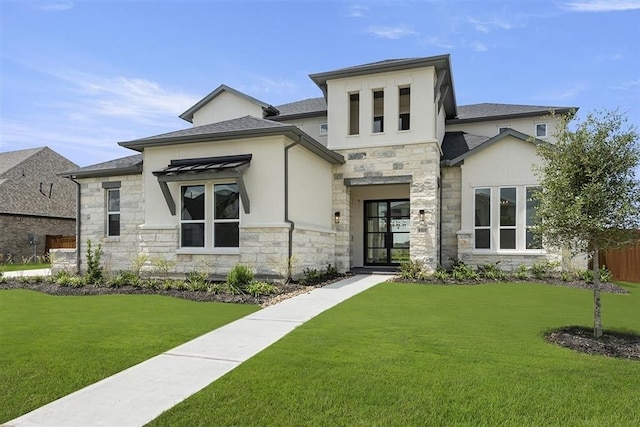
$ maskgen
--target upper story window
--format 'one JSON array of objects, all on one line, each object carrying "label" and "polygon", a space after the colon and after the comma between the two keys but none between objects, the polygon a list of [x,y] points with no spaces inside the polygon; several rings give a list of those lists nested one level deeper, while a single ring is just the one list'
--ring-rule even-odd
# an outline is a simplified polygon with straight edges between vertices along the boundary
[{"label": "upper story window", "polygon": [[107,189],[107,236],[120,236],[120,188],[115,188],[113,189]]},{"label": "upper story window", "polygon": [[410,87],[404,87],[399,89],[399,115],[398,130],[410,130]]},{"label": "upper story window", "polygon": [[326,123],[321,123],[319,126],[319,136],[324,136],[328,135],[328,124]]},{"label": "upper story window", "polygon": [[545,123],[536,123],[535,126],[535,137],[538,138],[545,138],[548,136],[547,133],[547,124]]},{"label": "upper story window", "polygon": [[373,93],[373,126],[372,133],[380,133],[384,132],[384,90],[374,90]]},{"label": "upper story window", "polygon": [[359,135],[359,118],[360,102],[359,93],[350,93],[349,96],[349,135]]}]

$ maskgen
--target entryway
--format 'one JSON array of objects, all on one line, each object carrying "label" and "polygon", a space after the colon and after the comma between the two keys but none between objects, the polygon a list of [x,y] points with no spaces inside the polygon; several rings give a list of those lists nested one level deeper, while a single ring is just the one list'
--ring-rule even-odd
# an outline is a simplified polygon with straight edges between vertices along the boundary
[{"label": "entryway", "polygon": [[364,201],[364,239],[365,265],[399,265],[402,261],[409,261],[410,226],[410,204],[409,199],[388,199],[386,200],[370,200]]}]

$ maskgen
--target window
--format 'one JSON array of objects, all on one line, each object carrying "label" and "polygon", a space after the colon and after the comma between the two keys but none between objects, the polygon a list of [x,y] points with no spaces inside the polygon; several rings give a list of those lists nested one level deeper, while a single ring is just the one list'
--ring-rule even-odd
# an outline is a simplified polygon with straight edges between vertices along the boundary
[{"label": "window", "polygon": [[328,124],[326,123],[321,123],[319,126],[319,135],[322,136],[326,136],[328,133]]},{"label": "window", "polygon": [[474,189],[474,248],[478,250],[515,251],[538,250],[543,249],[540,239],[533,233],[533,228],[538,201],[533,197],[540,187],[534,186],[511,186],[506,187],[478,188]]},{"label": "window", "polygon": [[349,95],[349,135],[359,135],[359,93],[353,93]]},{"label": "window", "polygon": [[500,188],[500,249],[516,249],[516,235],[517,195],[516,187]]},{"label": "window", "polygon": [[399,117],[398,130],[410,130],[410,87],[399,88]]},{"label": "window", "polygon": [[539,202],[534,196],[536,192],[540,191],[541,187],[526,187],[526,228],[525,235],[526,249],[542,249],[542,244],[540,238],[534,233],[532,228],[535,223],[535,215]]},{"label": "window", "polygon": [[214,189],[214,247],[239,247],[239,194],[237,184],[215,184]]},{"label": "window", "polygon": [[547,136],[547,124],[545,123],[536,123],[535,126],[535,136],[538,138],[546,138]]},{"label": "window", "polygon": [[475,189],[475,201],[474,205],[475,217],[475,240],[474,247],[477,249],[491,249],[491,189],[487,188]]},{"label": "window", "polygon": [[120,236],[120,191],[118,187],[113,189],[107,189],[107,236]]},{"label": "window", "polygon": [[373,133],[380,133],[384,132],[384,90],[378,90],[373,92]]},{"label": "window", "polygon": [[201,185],[181,186],[181,198],[182,202],[181,215],[181,247],[205,247],[205,186]]},{"label": "window", "polygon": [[192,248],[239,248],[240,197],[237,184],[233,183],[208,185],[186,185],[181,187],[181,214],[180,219],[181,247]]}]

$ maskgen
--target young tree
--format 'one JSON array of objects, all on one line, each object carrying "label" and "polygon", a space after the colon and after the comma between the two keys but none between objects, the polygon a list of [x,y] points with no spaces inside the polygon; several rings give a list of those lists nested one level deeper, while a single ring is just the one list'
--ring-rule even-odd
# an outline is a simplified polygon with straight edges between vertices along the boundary
[{"label": "young tree", "polygon": [[570,248],[574,253],[587,251],[588,244],[593,263],[594,315],[594,337],[602,337],[599,250],[622,246],[632,242],[638,238],[637,230],[640,226],[640,177],[635,178],[634,169],[640,162],[639,136],[634,126],[627,126],[626,118],[616,110],[591,113],[571,131],[569,127],[572,116],[561,117],[556,135],[557,144],[541,144],[538,151],[544,163],[535,170],[539,177],[542,190],[537,196],[539,203],[536,229],[546,246]]}]

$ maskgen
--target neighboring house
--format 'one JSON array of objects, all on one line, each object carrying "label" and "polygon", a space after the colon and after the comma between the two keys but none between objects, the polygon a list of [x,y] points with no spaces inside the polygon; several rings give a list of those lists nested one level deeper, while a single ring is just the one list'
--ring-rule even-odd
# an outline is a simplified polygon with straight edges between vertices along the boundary
[{"label": "neighboring house", "polygon": [[47,235],[75,235],[76,185],[68,179],[56,175],[66,170],[78,167],[74,163],[46,147],[0,153],[0,261],[9,261],[20,262],[45,253],[45,239]]},{"label": "neighboring house", "polygon": [[530,167],[538,161],[535,144],[551,142],[557,121],[548,114],[571,112],[565,107],[489,104],[457,106],[449,55],[434,57],[390,60],[310,75],[324,96],[273,107],[223,84],[179,117],[193,124],[191,128],[118,144],[141,154],[65,173],[81,182],[82,214],[81,241],[91,240],[102,243],[110,268],[127,270],[139,252],[172,261],[178,274],[206,266],[211,273],[223,274],[237,263],[250,264],[260,275],[280,275],[291,257],[297,274],[305,267],[320,269],[331,263],[343,271],[361,267],[393,267],[409,259],[424,262],[430,270],[457,257],[472,265],[500,261],[505,270],[553,257],[539,246],[529,230],[535,203],[530,197],[538,182]]}]

